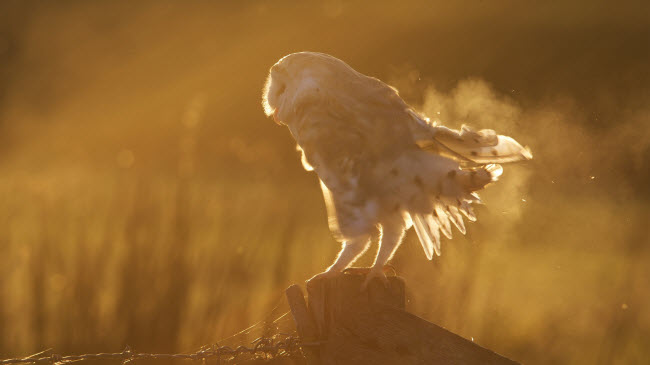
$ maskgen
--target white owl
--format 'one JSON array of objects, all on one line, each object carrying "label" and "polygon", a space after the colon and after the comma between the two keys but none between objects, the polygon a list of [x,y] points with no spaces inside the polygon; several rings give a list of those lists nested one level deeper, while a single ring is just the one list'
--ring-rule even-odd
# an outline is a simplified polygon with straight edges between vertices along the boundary
[{"label": "white owl", "polygon": [[379,230],[381,237],[376,258],[366,277],[364,287],[375,277],[387,283],[383,269],[398,247],[406,230],[413,225],[428,259],[440,254],[440,233],[450,239],[453,225],[465,235],[463,215],[472,222],[476,219],[470,204],[480,201],[475,192],[497,179],[503,169],[497,164],[532,159],[531,152],[509,137],[498,135],[492,130],[473,131],[465,126],[459,131],[440,126],[419,115],[400,98],[396,90],[379,80],[359,73],[339,59],[322,53],[301,52],[285,56],[272,66],[263,93],[263,106],[266,114],[273,117],[276,122],[287,126],[303,153],[302,162],[305,169],[315,171],[319,178],[328,212],[330,229],[338,240],[342,241],[342,248],[334,263],[316,278],[332,276],[347,268],[368,249],[372,236]]}]

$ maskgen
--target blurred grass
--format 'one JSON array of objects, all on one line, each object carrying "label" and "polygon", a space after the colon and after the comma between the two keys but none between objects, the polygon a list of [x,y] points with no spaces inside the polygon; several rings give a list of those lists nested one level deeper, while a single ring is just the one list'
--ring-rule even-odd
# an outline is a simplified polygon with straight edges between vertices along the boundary
[{"label": "blurred grass", "polygon": [[[290,252],[278,249],[290,244],[294,237],[305,239],[316,231],[323,237],[325,228],[315,229],[308,218],[296,219],[289,233],[286,224],[273,224],[268,216],[287,218],[295,214],[270,187],[232,183],[201,185],[175,180],[160,181],[133,176],[76,176],[68,181],[57,175],[55,192],[49,189],[41,175],[31,187],[21,179],[19,184],[3,184],[3,244],[5,278],[3,292],[8,301],[3,309],[5,329],[22,328],[24,332],[3,333],[5,349],[23,349],[58,344],[57,348],[70,350],[94,344],[122,346],[122,341],[136,345],[153,345],[162,350],[176,347],[176,337],[184,333],[194,346],[230,333],[266,312],[293,274],[305,279],[310,269],[296,270],[287,265]],[[272,207],[262,210],[251,207]]]},{"label": "blurred grass", "polygon": [[[525,363],[618,364],[643,363],[650,355],[649,277],[650,147],[648,52],[649,23],[642,2],[628,1],[614,9],[605,2],[577,1],[530,6],[511,1],[453,3],[412,1],[402,7],[383,0],[368,8],[364,3],[328,1],[315,5],[257,2],[232,4],[200,2],[66,2],[62,5],[18,1],[3,3],[0,13],[0,291],[0,357],[24,355],[52,347],[60,353],[120,350],[127,344],[140,351],[187,351],[229,336],[267,316],[288,310],[281,299],[284,288],[320,272],[333,260],[339,248],[330,235],[316,177],[302,170],[289,133],[264,118],[260,104],[261,89],[268,67],[287,52],[318,49],[344,59],[360,71],[391,82],[412,105],[456,128],[463,122],[499,130],[532,147],[536,159],[523,166],[507,166],[501,182],[485,190],[478,222],[468,225],[468,235],[443,242],[442,257],[427,261],[415,236],[410,233],[393,261],[400,275],[406,278],[410,311],[493,350]],[[369,264],[371,253],[359,263]]]},{"label": "blurred grass", "polygon": [[[288,186],[222,179],[203,181],[198,178],[141,176],[129,170],[113,174],[83,171],[25,176],[4,176],[1,186],[0,238],[3,247],[2,284],[2,354],[23,354],[51,346],[62,352],[97,351],[122,348],[127,343],[142,351],[188,350],[225,337],[263,318],[277,303],[284,287],[304,280],[325,267],[339,249],[328,233],[317,184]],[[576,195],[558,191],[530,194],[519,225],[505,226],[499,200],[491,201],[495,186],[485,193],[486,209],[479,208],[479,222],[470,226],[468,236],[445,242],[442,257],[428,263],[413,235],[409,235],[394,262],[408,284],[409,310],[492,349],[515,358],[566,363],[633,362],[648,356],[646,345],[650,320],[647,313],[650,254],[646,245],[635,248],[633,229],[642,229],[649,210],[645,204],[628,202],[613,212],[610,198],[594,200],[591,192]],[[582,212],[603,211],[602,223]],[[575,209],[555,209],[572,203]]]}]

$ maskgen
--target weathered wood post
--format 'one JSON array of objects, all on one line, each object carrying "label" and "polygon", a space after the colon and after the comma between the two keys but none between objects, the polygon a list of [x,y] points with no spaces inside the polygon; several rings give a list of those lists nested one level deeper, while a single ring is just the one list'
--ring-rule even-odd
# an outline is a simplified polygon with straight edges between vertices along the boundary
[{"label": "weathered wood post", "polygon": [[[319,338],[318,330],[313,318],[306,305],[303,293],[299,286],[294,284],[286,290],[286,294],[297,329],[303,342],[311,343],[313,342],[317,342]],[[320,365],[319,355],[319,351],[318,347],[310,346],[303,346],[303,351],[309,365]]]},{"label": "weathered wood post", "polygon": [[380,365],[397,364],[453,364],[512,365],[517,363],[405,311],[405,283],[400,277],[389,277],[389,284],[386,288],[378,281],[372,282],[366,291],[360,290],[365,277],[358,274],[341,274],[333,278],[308,282],[306,286],[308,294],[308,306],[306,308],[302,292],[296,284],[286,291],[299,335],[307,342],[321,342],[320,346],[305,349],[309,364],[327,365],[366,364]]}]

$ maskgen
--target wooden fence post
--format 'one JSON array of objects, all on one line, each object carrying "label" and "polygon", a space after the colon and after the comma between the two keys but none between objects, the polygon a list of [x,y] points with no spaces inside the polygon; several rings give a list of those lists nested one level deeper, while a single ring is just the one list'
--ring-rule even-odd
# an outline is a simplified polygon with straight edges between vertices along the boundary
[{"label": "wooden fence post", "polygon": [[321,346],[307,350],[309,364],[329,365],[394,364],[425,364],[512,365],[517,363],[405,311],[405,283],[400,277],[389,277],[389,285],[385,288],[379,281],[371,282],[367,290],[362,291],[361,286],[364,280],[364,275],[354,274],[341,274],[336,277],[308,282],[307,287],[309,307],[305,306],[302,291],[295,285],[288,289],[287,293],[298,331],[303,340],[308,342],[321,341]]},{"label": "wooden fence post", "polygon": [[[317,342],[319,338],[317,328],[312,315],[309,311],[306,304],[303,293],[299,286],[294,284],[287,289],[285,293],[299,334],[304,343],[308,343]],[[303,352],[307,360],[307,365],[320,365],[319,355],[319,351],[318,347],[312,346],[303,346]]]}]

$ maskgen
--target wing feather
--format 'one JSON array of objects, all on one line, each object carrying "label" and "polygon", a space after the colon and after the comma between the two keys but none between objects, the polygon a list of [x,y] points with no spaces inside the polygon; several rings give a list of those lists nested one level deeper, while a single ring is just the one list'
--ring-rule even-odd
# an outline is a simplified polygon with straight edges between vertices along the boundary
[{"label": "wing feather", "polygon": [[425,216],[425,219],[428,225],[432,240],[434,244],[434,250],[437,255],[440,256],[441,252],[440,233],[439,229],[439,225],[434,216],[430,214]]},{"label": "wing feather", "polygon": [[463,235],[466,234],[466,230],[462,216],[459,211],[458,207],[454,206],[455,205],[451,205],[447,207],[447,208],[451,221]]},{"label": "wing feather", "polygon": [[[435,247],[430,233],[427,228],[422,215],[416,214],[412,216],[413,220],[414,228],[425,253],[427,259],[432,260],[433,254]],[[439,255],[438,250],[437,254]]]},{"label": "wing feather", "polygon": [[440,229],[447,239],[452,239],[452,234],[450,221],[446,211],[440,202],[435,204],[434,212],[435,210],[435,215],[437,219],[440,224]]}]

